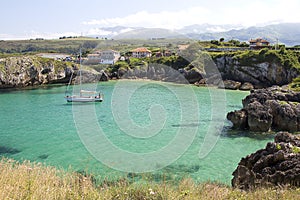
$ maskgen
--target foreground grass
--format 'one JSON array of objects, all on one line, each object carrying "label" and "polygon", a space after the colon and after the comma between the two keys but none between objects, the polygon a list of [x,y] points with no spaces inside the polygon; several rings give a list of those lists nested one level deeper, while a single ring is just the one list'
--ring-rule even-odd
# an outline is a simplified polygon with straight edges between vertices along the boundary
[{"label": "foreground grass", "polygon": [[176,186],[165,183],[157,183],[149,182],[141,184],[131,183],[124,179],[114,183],[103,183],[97,186],[94,185],[91,177],[87,177],[76,173],[67,172],[27,161],[21,163],[8,159],[2,159],[0,162],[0,199],[77,199],[248,199],[300,199],[300,189],[276,188],[278,189],[263,189],[247,192],[234,189],[229,187],[216,184],[207,183],[201,184],[195,184],[192,180],[188,179],[183,180]]}]

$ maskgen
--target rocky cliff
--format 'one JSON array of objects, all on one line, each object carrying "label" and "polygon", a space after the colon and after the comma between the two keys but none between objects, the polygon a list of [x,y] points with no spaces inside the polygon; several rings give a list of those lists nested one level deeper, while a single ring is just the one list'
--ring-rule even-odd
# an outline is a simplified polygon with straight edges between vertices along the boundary
[{"label": "rocky cliff", "polygon": [[[145,78],[157,80],[177,81],[176,77],[172,76],[177,73],[177,77],[179,72],[185,78],[188,83],[216,85],[228,89],[238,89],[249,90],[253,88],[262,88],[277,85],[281,86],[291,83],[293,79],[300,75],[300,53],[283,50],[278,51],[266,49],[256,51],[226,52],[215,53],[211,52],[209,53],[205,52],[201,53],[197,56],[191,58],[189,63],[179,56],[175,56],[157,59],[155,58],[137,63],[137,65],[134,63],[127,64],[126,67],[118,68],[118,73],[120,78]],[[220,74],[224,82],[225,83],[216,82],[216,77]]]},{"label": "rocky cliff", "polygon": [[300,140],[299,136],[292,135],[286,132],[279,132],[275,137],[274,142],[269,142],[264,149],[259,150],[256,152],[246,157],[241,159],[236,170],[233,173],[232,186],[236,188],[247,190],[249,189],[253,189],[257,187],[274,186],[280,186],[287,185],[300,187]]},{"label": "rocky cliff", "polygon": [[243,108],[240,110],[232,111],[227,114],[227,119],[233,123],[233,128],[242,129],[247,129],[252,131],[265,132],[270,130],[274,130],[295,132],[300,130],[300,93],[292,91],[285,87],[273,86],[273,87],[261,89],[253,90],[251,92],[243,101]]},{"label": "rocky cliff", "polygon": [[215,63],[221,74],[223,80],[230,80],[237,81],[243,83],[247,82],[252,84],[257,88],[265,87],[269,87],[273,85],[277,85],[281,86],[289,83],[300,74],[298,68],[291,66],[287,66],[283,64],[276,59],[271,59],[259,60],[255,57],[246,59],[247,61],[237,58],[233,56],[227,56],[225,55],[214,59]]},{"label": "rocky cliff", "polygon": [[[24,87],[29,86],[45,84],[64,83],[68,83],[71,76],[73,73],[73,77],[76,77],[78,70],[78,66],[74,63],[59,61],[53,59],[43,58],[35,56],[22,56],[18,57],[12,57],[0,59],[0,88]],[[83,82],[91,82],[95,81],[100,80],[101,74],[94,71],[82,70]]]}]

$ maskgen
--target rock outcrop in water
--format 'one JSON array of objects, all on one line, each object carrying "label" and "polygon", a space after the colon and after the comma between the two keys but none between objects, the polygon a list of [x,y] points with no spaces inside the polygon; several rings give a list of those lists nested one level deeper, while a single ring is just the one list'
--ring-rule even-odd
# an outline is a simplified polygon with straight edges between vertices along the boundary
[{"label": "rock outcrop in water", "polygon": [[265,132],[271,130],[285,131],[294,132],[300,130],[300,93],[285,89],[283,87],[273,86],[273,87],[262,89],[252,90],[250,95],[243,99],[243,108],[240,110],[227,113],[227,119],[233,123],[233,128],[240,129],[249,129],[250,131],[254,131]]},{"label": "rock outcrop in water", "polygon": [[233,187],[245,190],[252,189],[257,187],[266,186],[277,186],[288,185],[300,187],[300,137],[291,134],[287,132],[279,132],[275,137],[274,142],[269,142],[265,149],[258,150],[258,151],[246,157],[241,159],[236,170],[233,173],[232,185]]},{"label": "rock outcrop in water", "polygon": [[[0,88],[4,88],[23,87],[37,85],[46,84],[63,83],[67,83],[73,73],[73,77],[76,77],[78,70],[78,65],[60,61],[32,56],[21,56],[19,57],[13,57],[5,58],[0,60]],[[99,81],[101,77],[101,74],[95,71],[88,70],[82,70],[82,82],[90,82]]]}]

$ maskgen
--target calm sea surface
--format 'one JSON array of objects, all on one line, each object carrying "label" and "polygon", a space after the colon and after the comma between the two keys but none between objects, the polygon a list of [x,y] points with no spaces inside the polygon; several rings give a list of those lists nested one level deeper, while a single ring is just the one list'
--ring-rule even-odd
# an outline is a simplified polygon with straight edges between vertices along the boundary
[{"label": "calm sea surface", "polygon": [[[168,151],[156,155],[157,159],[149,157],[150,172],[154,159],[158,169],[146,174],[157,180],[178,180],[184,177],[190,177],[199,182],[210,180],[230,184],[232,174],[241,158],[265,146],[267,142],[272,140],[272,136],[259,136],[246,132],[230,130],[230,123],[226,119],[222,128],[209,125],[213,122],[224,119],[226,115],[221,108],[216,118],[212,113],[214,102],[224,101],[226,112],[242,108],[241,101],[249,92],[225,90],[225,99],[210,98],[212,93],[218,93],[223,91],[217,89],[148,81],[112,81],[103,83],[97,85],[104,95],[104,102],[94,104],[74,104],[66,103],[64,97],[66,86],[52,86],[21,90],[0,90],[0,155],[18,160],[30,160],[61,168],[90,173],[99,178],[117,179],[124,176],[137,179],[140,175],[134,171],[140,163],[147,165],[148,153],[159,152],[166,147],[174,146]],[[144,162],[139,162],[130,157],[123,159],[117,157],[109,145],[117,148],[127,155],[144,154]],[[86,140],[87,136],[91,140],[98,139],[96,134],[102,134],[103,140],[96,142],[100,149],[96,154],[92,151],[98,148]],[[177,158],[165,167],[162,163],[172,157],[174,152],[178,153]],[[200,147],[207,148],[208,154],[203,158],[199,157]],[[212,128],[216,130],[212,139],[205,141]],[[126,170],[129,161],[133,173],[121,172]],[[182,150],[181,145],[189,144],[186,149]],[[180,130],[184,135],[178,137]],[[179,143],[171,143],[178,139]],[[203,144],[208,142],[208,148]],[[195,131],[195,135],[189,133]]]}]

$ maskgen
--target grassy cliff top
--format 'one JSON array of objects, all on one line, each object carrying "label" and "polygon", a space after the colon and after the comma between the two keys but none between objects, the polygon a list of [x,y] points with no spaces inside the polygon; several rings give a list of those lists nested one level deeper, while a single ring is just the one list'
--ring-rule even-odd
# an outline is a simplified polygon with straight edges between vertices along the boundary
[{"label": "grassy cliff top", "polygon": [[288,50],[284,49],[286,48],[282,48],[279,50],[273,50],[266,48],[259,50],[251,50],[232,52],[220,52],[214,53],[216,52],[210,53],[210,54],[213,59],[219,58],[224,56],[228,56],[238,61],[241,65],[245,65],[245,66],[253,64],[261,63],[266,62],[274,62],[288,68],[295,68],[300,69],[300,52]]}]

